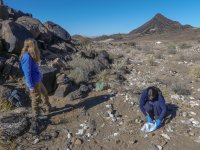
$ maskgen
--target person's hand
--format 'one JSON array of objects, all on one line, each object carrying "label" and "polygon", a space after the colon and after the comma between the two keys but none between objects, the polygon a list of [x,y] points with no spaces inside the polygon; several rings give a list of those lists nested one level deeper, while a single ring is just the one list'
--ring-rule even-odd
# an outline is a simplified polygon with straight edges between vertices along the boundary
[{"label": "person's hand", "polygon": [[147,122],[152,123],[153,122],[152,118],[148,115],[146,116]]},{"label": "person's hand", "polygon": [[157,119],[156,122],[156,128],[158,128],[161,124],[161,120],[159,119]]},{"label": "person's hand", "polygon": [[29,89],[30,91],[30,93],[35,93],[35,89],[33,88]]}]

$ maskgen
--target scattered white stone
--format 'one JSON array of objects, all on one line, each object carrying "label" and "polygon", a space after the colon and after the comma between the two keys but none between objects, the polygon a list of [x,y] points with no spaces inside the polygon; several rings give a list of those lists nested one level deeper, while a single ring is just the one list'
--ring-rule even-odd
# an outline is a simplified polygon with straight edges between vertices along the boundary
[{"label": "scattered white stone", "polygon": [[183,112],[182,115],[183,117],[187,117],[188,113],[187,112]]},{"label": "scattered white stone", "polygon": [[160,135],[163,136],[165,139],[170,140],[170,138],[167,134],[163,133]]},{"label": "scattered white stone", "polygon": [[38,142],[41,141],[37,138],[36,138],[33,143],[34,144],[40,143]]},{"label": "scattered white stone", "polygon": [[156,44],[161,44],[162,42],[161,41],[157,41],[157,42],[154,43]]},{"label": "scattered white stone", "polygon": [[172,128],[170,127],[172,126],[168,126],[167,130],[166,128],[167,132],[173,132]]},{"label": "scattered white stone", "polygon": [[71,133],[68,133],[67,137],[68,137],[69,140],[72,136]]},{"label": "scattered white stone", "polygon": [[193,97],[192,97],[188,97],[192,100],[196,99]]},{"label": "scattered white stone", "polygon": [[191,111],[189,113],[190,116],[196,116],[196,113]]},{"label": "scattered white stone", "polygon": [[177,95],[171,95],[171,98],[177,100],[181,99],[181,97],[180,96],[176,94]]},{"label": "scattered white stone", "polygon": [[198,106],[199,106],[199,103],[196,101],[190,101],[189,103],[191,107]]},{"label": "scattered white stone", "polygon": [[157,150],[162,150],[162,146],[158,145],[155,146],[159,149]]},{"label": "scattered white stone", "polygon": [[79,129],[77,133],[75,134],[78,135],[83,135],[84,133],[84,129]]},{"label": "scattered white stone", "polygon": [[198,137],[197,138],[196,140],[195,138],[195,142],[200,143],[200,136]]},{"label": "scattered white stone", "polygon": [[113,136],[118,136],[120,134],[118,133],[114,133]]},{"label": "scattered white stone", "polygon": [[199,89],[196,90],[199,91],[200,91],[200,87]]}]

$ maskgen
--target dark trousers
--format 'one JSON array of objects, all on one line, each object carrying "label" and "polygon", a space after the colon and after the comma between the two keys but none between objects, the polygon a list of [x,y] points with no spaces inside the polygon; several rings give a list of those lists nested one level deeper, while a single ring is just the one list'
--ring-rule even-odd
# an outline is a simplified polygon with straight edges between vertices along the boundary
[{"label": "dark trousers", "polygon": [[153,118],[158,119],[162,111],[161,109],[158,101],[148,101],[146,102],[144,107],[146,112]]}]

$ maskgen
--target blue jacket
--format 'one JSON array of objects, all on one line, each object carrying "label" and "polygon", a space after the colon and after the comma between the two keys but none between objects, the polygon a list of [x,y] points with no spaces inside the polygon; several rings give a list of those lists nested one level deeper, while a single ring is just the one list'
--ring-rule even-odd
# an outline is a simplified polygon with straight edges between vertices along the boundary
[{"label": "blue jacket", "polygon": [[[158,97],[153,101],[159,101],[159,105],[161,109],[161,110],[160,114],[159,119],[162,121],[165,116],[167,111],[167,107],[166,106],[164,97],[162,95],[158,95]],[[146,102],[149,101],[148,96],[148,89],[146,89],[142,92],[140,100],[140,109],[145,116],[147,115],[147,114],[144,107]]]},{"label": "blue jacket", "polygon": [[28,89],[32,89],[34,88],[36,83],[40,82],[42,78],[40,73],[39,70],[38,64],[36,63],[28,52],[27,52],[22,56],[21,61],[21,66],[25,77],[25,81],[27,85],[30,88]]}]

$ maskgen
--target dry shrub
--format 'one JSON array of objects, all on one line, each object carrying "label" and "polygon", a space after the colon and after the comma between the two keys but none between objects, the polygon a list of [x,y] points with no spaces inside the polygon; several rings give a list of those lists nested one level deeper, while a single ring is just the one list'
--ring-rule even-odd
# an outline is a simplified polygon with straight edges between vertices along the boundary
[{"label": "dry shrub", "polygon": [[191,46],[193,45],[186,43],[182,43],[180,44],[179,45],[180,50],[181,49],[185,49],[193,47]]},{"label": "dry shrub", "polygon": [[154,58],[152,57],[151,56],[148,60],[149,65],[152,66],[157,66],[159,64],[156,63]]},{"label": "dry shrub", "polygon": [[176,46],[172,44],[168,45],[167,51],[168,49],[168,54],[176,54],[177,53]]},{"label": "dry shrub", "polygon": [[70,71],[69,78],[70,78],[75,81],[75,83],[87,82],[89,79],[89,78],[91,75],[99,73],[102,69],[102,64],[98,61],[96,60],[83,58],[79,56],[75,57],[77,58],[73,58],[73,60],[69,62],[69,65],[74,69]]},{"label": "dry shrub", "polygon": [[91,43],[91,40],[90,39],[85,37],[81,37],[79,40],[80,44],[84,46],[86,46]]},{"label": "dry shrub", "polygon": [[0,112],[6,112],[12,109],[13,105],[11,104],[12,103],[6,100],[0,100]]},{"label": "dry shrub", "polygon": [[188,61],[190,59],[188,57],[183,54],[181,54],[177,56],[177,61],[182,61],[180,62]]},{"label": "dry shrub", "polygon": [[154,57],[157,59],[165,59],[163,54],[159,51],[160,52],[155,53]]},{"label": "dry shrub", "polygon": [[200,78],[200,66],[194,66],[190,68],[190,75],[197,78]]},{"label": "dry shrub", "polygon": [[190,95],[191,93],[190,88],[189,90],[186,83],[182,81],[183,82],[179,81],[175,81],[177,82],[173,83],[171,87],[174,92],[180,95]]}]

